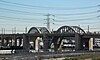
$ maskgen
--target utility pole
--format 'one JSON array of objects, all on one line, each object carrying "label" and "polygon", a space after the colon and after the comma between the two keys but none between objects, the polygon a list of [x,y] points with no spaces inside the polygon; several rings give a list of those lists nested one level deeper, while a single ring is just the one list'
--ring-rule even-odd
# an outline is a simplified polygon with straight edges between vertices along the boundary
[{"label": "utility pole", "polygon": [[12,35],[13,33],[13,27],[12,29]]},{"label": "utility pole", "polygon": [[25,33],[27,33],[27,26],[25,29]]},{"label": "utility pole", "polygon": [[88,24],[88,33],[90,28]]},{"label": "utility pole", "polygon": [[3,28],[1,30],[3,35],[4,33],[5,35],[5,28]]},{"label": "utility pole", "polygon": [[15,35],[16,33],[16,27],[14,27]]},{"label": "utility pole", "polygon": [[47,28],[50,32],[50,20],[52,19],[53,20],[55,19],[50,18],[50,16],[55,16],[51,14],[44,15],[48,18],[44,19],[48,22],[46,22],[47,26]]},{"label": "utility pole", "polygon": [[4,35],[5,33],[5,27],[4,29]]},{"label": "utility pole", "polygon": [[13,28],[12,29],[12,34],[16,34],[16,27],[15,27]]}]

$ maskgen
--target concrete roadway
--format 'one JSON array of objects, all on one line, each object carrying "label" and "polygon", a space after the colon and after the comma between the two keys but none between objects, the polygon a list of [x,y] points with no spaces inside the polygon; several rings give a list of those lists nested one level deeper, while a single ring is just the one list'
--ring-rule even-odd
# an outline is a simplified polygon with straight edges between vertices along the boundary
[{"label": "concrete roadway", "polygon": [[[100,51],[67,51],[67,52],[61,52],[61,51],[57,51],[57,52],[35,52],[35,53],[18,53],[18,54],[4,54],[4,55],[0,55],[0,58],[5,58],[6,59],[7,58],[8,60],[12,60],[16,58],[17,59],[17,57],[21,58],[25,60],[26,59],[26,60],[30,58],[32,58],[32,59],[48,59],[48,58],[61,58],[61,57],[68,57],[68,56],[78,56],[78,55],[94,55],[94,54],[100,54]],[[27,59],[26,58],[27,58]]]}]

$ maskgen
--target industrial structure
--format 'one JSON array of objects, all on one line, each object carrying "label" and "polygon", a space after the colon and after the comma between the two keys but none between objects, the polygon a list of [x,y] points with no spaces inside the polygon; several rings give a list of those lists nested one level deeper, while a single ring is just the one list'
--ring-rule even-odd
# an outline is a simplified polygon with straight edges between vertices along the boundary
[{"label": "industrial structure", "polygon": [[0,34],[0,50],[10,50],[14,51],[14,53],[26,52],[30,52],[31,51],[32,53],[32,50],[36,52],[43,51],[43,52],[47,51],[49,52],[53,50],[54,51],[58,51],[67,50],[65,51],[70,50],[68,51],[72,50],[70,51],[85,50],[94,50],[95,47],[100,47],[98,46],[94,46],[96,45],[95,40],[97,40],[97,37],[99,41],[100,35],[99,33],[95,34],[97,33],[89,33],[91,32],[86,33],[83,29],[77,26],[63,26],[61,27],[56,31],[52,32],[51,33],[48,29],[44,27],[35,27],[29,28],[31,29],[27,32],[29,33],[17,34]]}]

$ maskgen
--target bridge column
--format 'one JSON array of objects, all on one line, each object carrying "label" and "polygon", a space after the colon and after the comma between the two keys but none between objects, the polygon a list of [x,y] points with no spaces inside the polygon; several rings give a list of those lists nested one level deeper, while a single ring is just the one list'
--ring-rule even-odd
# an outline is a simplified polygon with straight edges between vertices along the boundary
[{"label": "bridge column", "polygon": [[82,50],[83,46],[82,39],[80,35],[76,33],[75,36],[75,50]]},{"label": "bridge column", "polygon": [[89,46],[89,38],[85,38],[84,41],[84,49],[86,50],[90,49],[88,48]]},{"label": "bridge column", "polygon": [[93,39],[95,38],[90,38],[89,41],[89,50],[93,50]]},{"label": "bridge column", "polygon": [[49,43],[48,36],[47,37],[44,33],[43,38],[43,44],[44,48],[43,46],[44,51],[48,51],[49,47]]},{"label": "bridge column", "polygon": [[38,36],[37,39],[35,41],[35,50],[38,51],[40,47],[40,43],[39,45],[40,41]]},{"label": "bridge column", "polygon": [[55,41],[54,44],[54,51],[57,51],[58,49],[57,41]]},{"label": "bridge column", "polygon": [[13,44],[11,43],[13,43],[12,39],[7,40],[9,41],[9,46],[13,46]]},{"label": "bridge column", "polygon": [[52,39],[52,44],[53,48],[51,48],[55,50],[53,51],[57,51],[58,49],[58,43],[57,43],[59,36],[58,38],[57,36]]},{"label": "bridge column", "polygon": [[11,40],[12,42],[12,46],[14,46],[14,42],[15,42],[13,38],[13,36]]},{"label": "bridge column", "polygon": [[15,37],[15,46],[17,46],[17,39]]},{"label": "bridge column", "polygon": [[30,46],[28,37],[24,34],[23,35],[23,49],[28,52],[29,52]]},{"label": "bridge column", "polygon": [[19,46],[21,47],[22,42],[22,38],[20,38],[19,41]]},{"label": "bridge column", "polygon": [[7,38],[4,40],[6,41],[5,45],[8,46],[9,42],[9,39]]},{"label": "bridge column", "polygon": [[33,42],[32,49],[35,50],[35,45],[36,43],[34,39],[33,38]]},{"label": "bridge column", "polygon": [[0,38],[0,40],[0,46],[3,46],[1,45],[2,41]]},{"label": "bridge column", "polygon": [[17,46],[17,39],[15,35],[13,37],[14,42],[14,46]]},{"label": "bridge column", "polygon": [[4,39],[2,34],[1,39],[1,45],[4,46]]}]

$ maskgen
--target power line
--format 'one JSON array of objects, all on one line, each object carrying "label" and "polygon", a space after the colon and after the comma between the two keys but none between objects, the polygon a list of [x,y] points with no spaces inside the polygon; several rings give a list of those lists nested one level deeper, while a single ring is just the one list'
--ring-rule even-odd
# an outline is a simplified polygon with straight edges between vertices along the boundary
[{"label": "power line", "polygon": [[[96,24],[100,24],[99,20],[98,22],[93,22],[89,21],[91,22],[84,22],[74,23],[75,26],[75,24],[80,25],[85,25]],[[61,24],[57,23],[57,25],[66,25],[63,23],[59,23]],[[67,25],[67,20],[66,23]],[[56,26],[56,23],[55,24]]]},{"label": "power line", "polygon": [[100,22],[84,22],[86,23],[81,23],[84,24],[100,24]]},{"label": "power line", "polygon": [[2,23],[5,19],[7,22],[10,18],[10,22],[12,19],[12,21],[23,22],[29,23],[33,23],[33,22],[35,23],[39,23],[40,22],[34,22],[34,21],[32,22],[32,20],[31,21],[18,18],[10,17],[4,16],[0,16],[0,19],[3,19],[3,21],[1,21]]},{"label": "power line", "polygon": [[[17,21],[26,22],[33,23],[30,21],[33,21],[33,19],[21,18],[12,17],[6,16],[0,16],[0,19],[16,19],[12,21]],[[97,18],[95,17],[90,17],[92,18],[87,18],[75,19],[67,20],[69,19],[63,20],[64,19],[60,20],[54,20],[54,22],[66,22],[75,21],[79,21],[88,20],[92,20]],[[48,19],[50,19],[49,17]],[[46,14],[46,16],[47,16],[47,15]]]},{"label": "power line", "polygon": [[16,5],[7,4],[0,2],[0,4],[8,6],[11,6],[23,8],[28,9],[26,8],[30,9],[34,9],[36,8],[28,7]]},{"label": "power line", "polygon": [[10,24],[4,23],[0,23],[0,26],[14,26],[23,27],[28,27],[33,25],[29,25],[29,24],[26,26],[26,24]]},{"label": "power line", "polygon": [[58,22],[65,22],[76,21],[80,21],[87,20],[96,19],[98,17],[94,17],[90,18],[86,18],[76,19],[67,20],[69,19],[63,20],[64,19],[60,20],[56,20],[56,19],[53,21]]},{"label": "power line", "polygon": [[[22,22],[33,23],[27,20],[26,21],[18,20],[21,18],[17,18],[5,16],[1,16],[0,20],[1,19],[4,19],[3,22],[6,18],[6,20],[10,20],[9,19],[15,21]],[[93,17],[91,18],[79,19],[67,20],[53,20],[56,22],[65,22],[76,21],[89,20],[96,19],[96,17]],[[87,23],[82,23],[85,24],[89,24]],[[95,23],[94,21],[92,24]],[[97,21],[96,23],[98,23]],[[13,19],[14,19],[15,20],[13,20]],[[1,22],[2,22],[2,21],[1,20]],[[36,23],[36,22],[35,21],[35,23]]]},{"label": "power line", "polygon": [[61,15],[59,16],[66,15],[68,16],[69,14],[69,16],[72,15],[70,16],[75,15],[83,15],[90,14],[99,13],[97,11],[94,11],[90,12],[83,13],[79,13],[67,14],[54,14],[57,15]]},{"label": "power line", "polygon": [[99,13],[98,15],[93,14],[91,15],[83,15],[82,17],[82,15],[70,16],[57,16],[54,18],[61,19],[65,19],[72,18],[76,18],[83,17],[81,18],[91,16],[95,16],[99,17]]},{"label": "power line", "polygon": [[7,1],[3,0],[0,0],[0,2],[9,3],[10,4],[22,6],[26,7],[30,8],[29,7],[33,8],[37,8],[48,9],[61,10],[71,10],[75,9],[73,10],[80,9],[86,9],[90,8],[99,7],[100,5],[92,6],[84,7],[72,8],[68,8],[56,7],[48,7],[40,6],[36,6],[24,4],[12,2]]},{"label": "power line", "polygon": [[[0,9],[9,11],[21,13],[27,14],[31,15],[29,14],[33,15],[35,14],[38,15],[42,15],[47,13],[36,13],[24,11],[16,10],[12,9],[2,8],[0,6]],[[83,15],[88,14],[99,13],[96,11],[92,11],[92,12],[80,13],[68,14],[53,14],[56,15]]]},{"label": "power line", "polygon": [[[43,7],[43,6],[33,6],[33,5],[20,4],[20,3],[9,2],[10,1],[0,0],[0,2],[8,3],[4,5],[15,6],[17,7],[18,6],[18,7],[22,7],[22,8],[39,9],[41,10],[44,9],[44,10],[78,10],[78,9],[90,9],[91,8],[99,7],[100,5],[96,5],[97,6],[79,7],[79,8],[62,8],[62,7]],[[13,12],[13,13],[19,13],[19,14],[23,14],[23,15],[46,15],[47,13],[34,13],[34,12],[28,12],[28,11],[20,11],[20,10],[16,10],[16,9],[7,9],[7,8],[2,8],[0,7],[1,10],[7,10],[5,12],[11,11],[10,12]],[[1,19],[4,19],[4,20],[14,19],[14,21],[19,21],[20,22],[21,21],[21,22],[33,23],[27,20],[31,20],[31,19],[27,19],[27,18],[16,18],[16,17],[7,17],[6,15],[4,18],[2,15]],[[75,15],[86,15],[86,14],[94,14],[94,13],[97,13],[97,11],[87,12],[84,13],[83,11],[82,13],[72,13],[72,14],[66,14],[66,13],[63,13],[63,14],[54,14],[54,15],[59,15],[59,16],[73,16],[74,15],[75,16]],[[72,19],[72,20],[55,20],[55,22],[68,22],[69,21],[70,22],[70,21],[82,21],[82,20],[89,20],[90,21],[90,19],[95,19],[95,18],[86,18],[86,19]],[[95,24],[95,22],[91,23],[91,24]],[[84,23],[84,24],[88,24],[88,23]],[[24,20],[22,21],[22,20]],[[12,5],[11,4],[12,4]],[[25,20],[25,21],[24,21]],[[49,22],[50,23],[50,22]],[[97,23],[97,22],[96,23]],[[99,22],[98,22],[99,23]]]},{"label": "power line", "polygon": [[32,21],[37,19],[31,18],[20,18],[7,16],[1,16],[0,14],[0,18],[9,18],[14,19],[27,21]]},{"label": "power line", "polygon": [[27,14],[32,14],[30,15],[36,14],[41,15],[42,14],[42,15],[47,13],[37,13],[36,13],[24,11],[16,10],[12,9],[2,8],[0,6],[0,9],[5,10],[16,12]]},{"label": "power line", "polygon": [[40,17],[44,15],[35,14],[31,14],[19,12],[8,10],[3,9],[1,10],[0,11],[1,13],[4,12],[11,14],[24,16],[36,16],[40,18],[42,18]]}]

